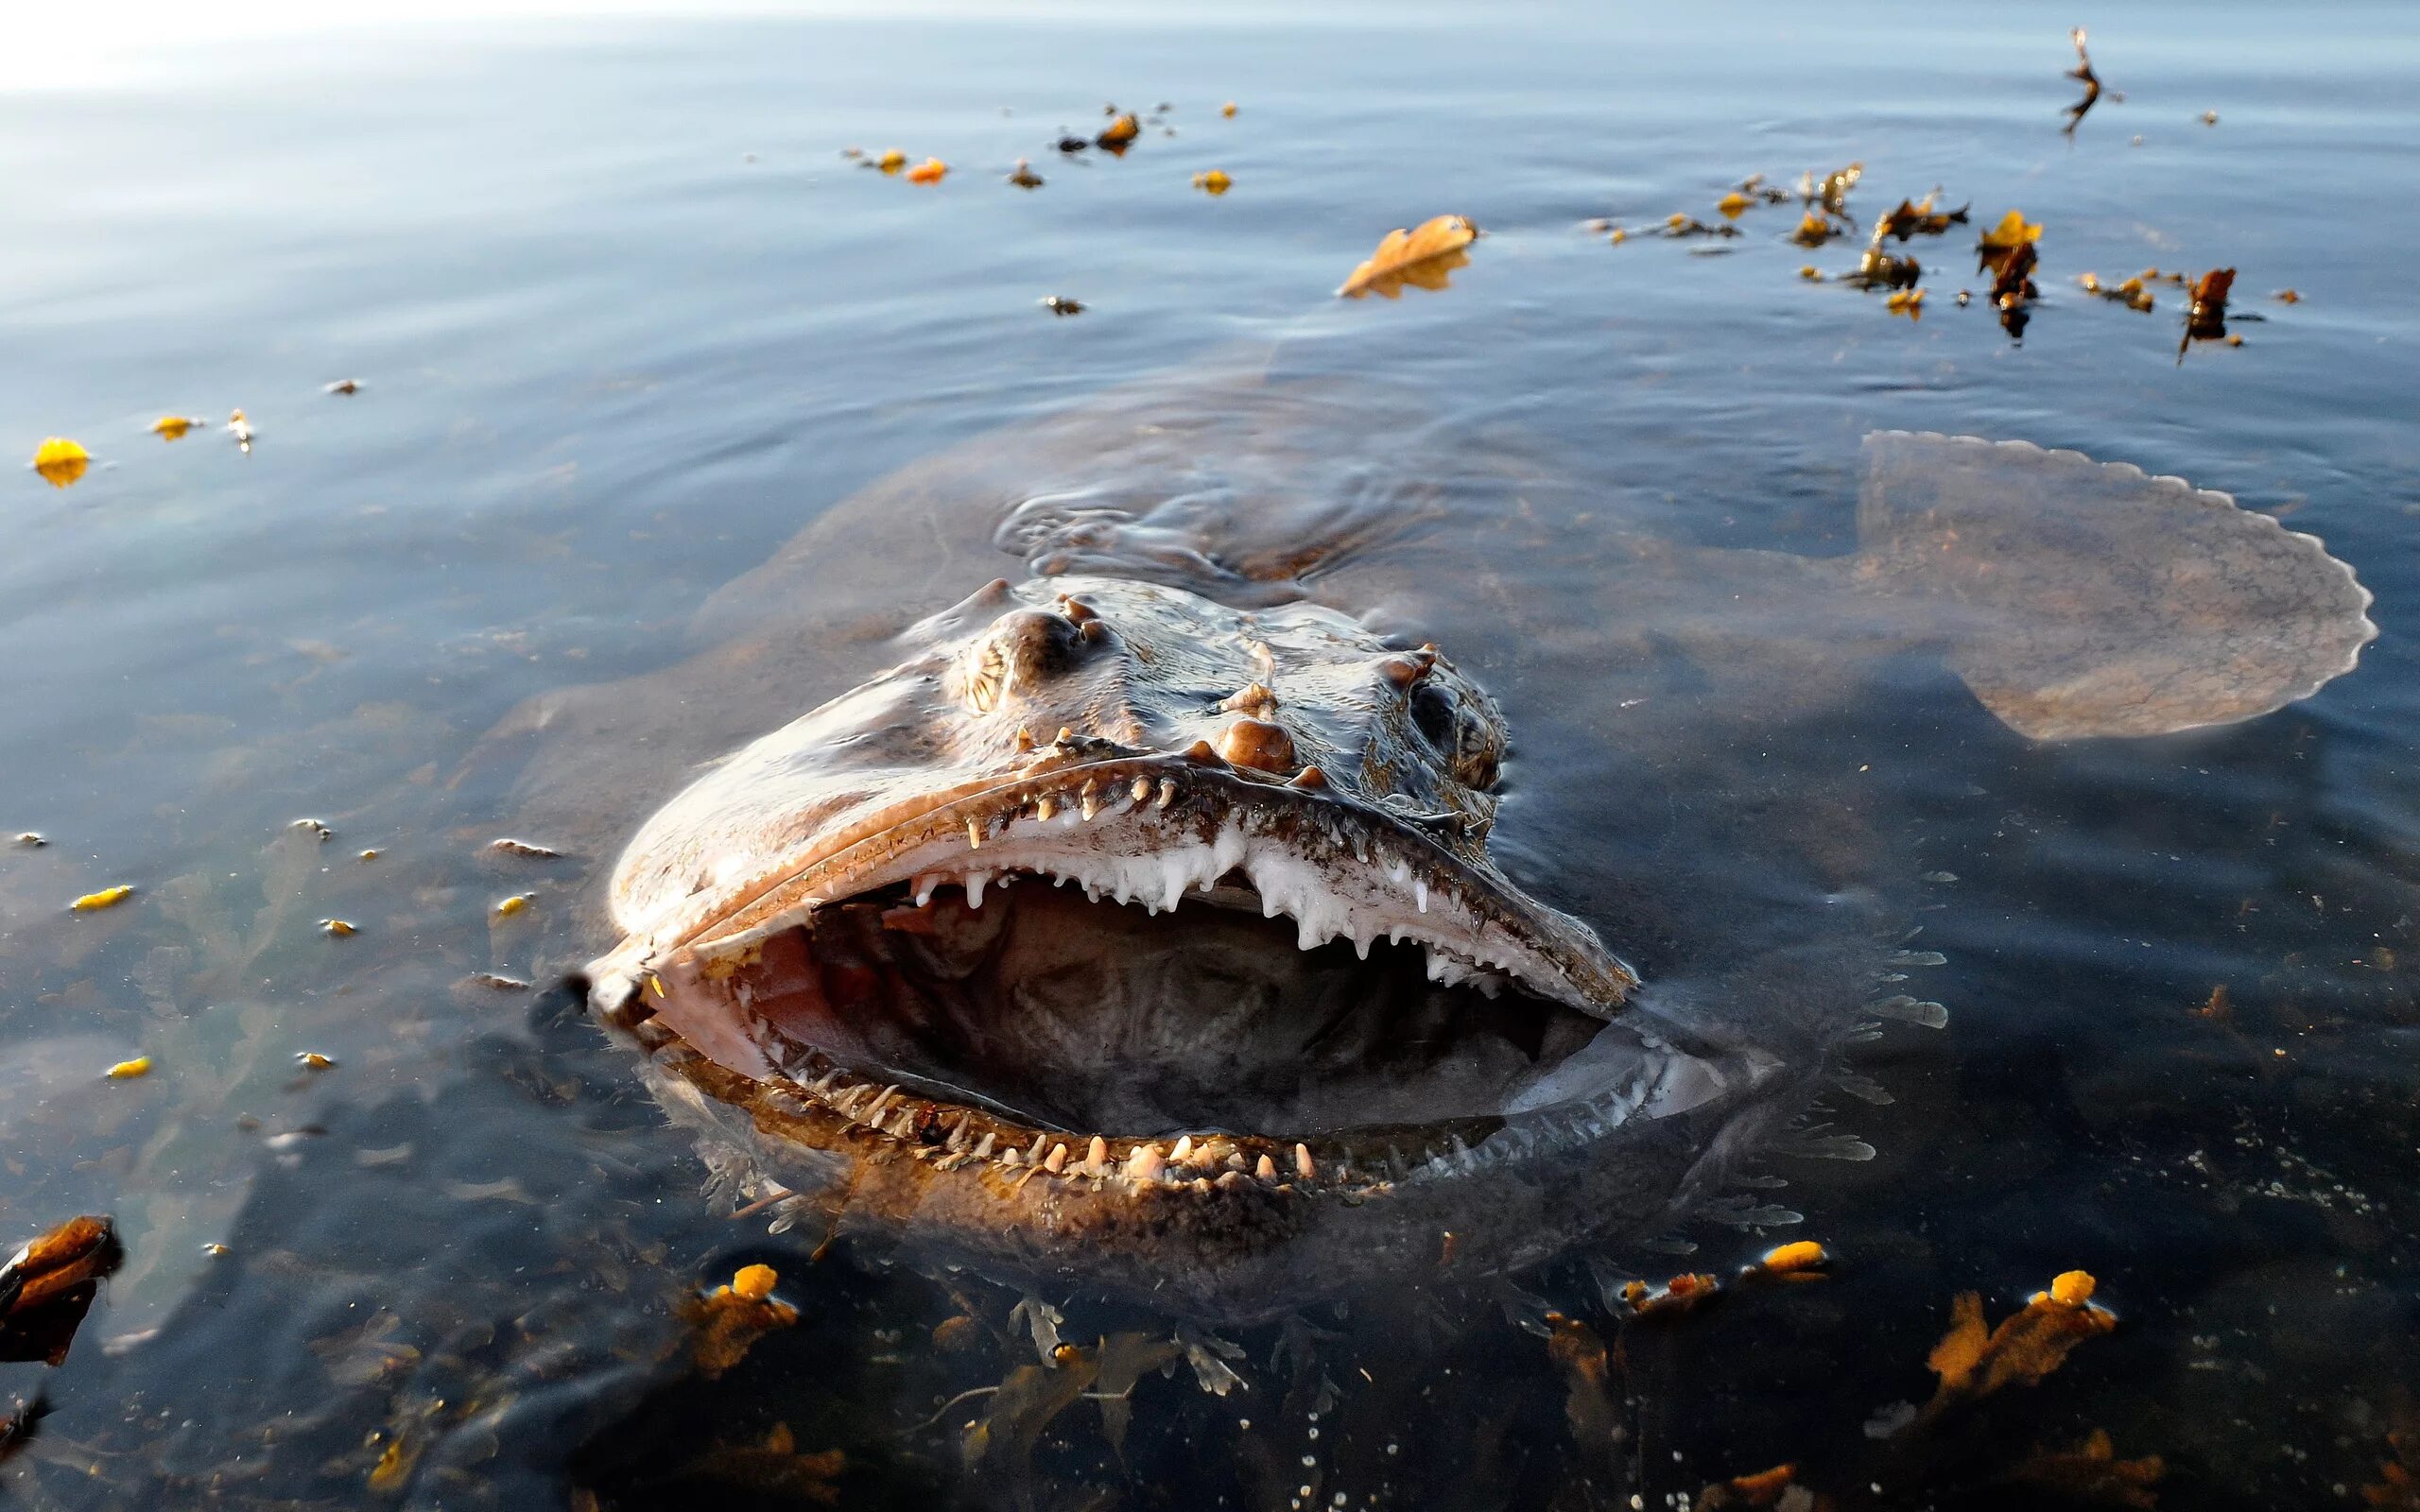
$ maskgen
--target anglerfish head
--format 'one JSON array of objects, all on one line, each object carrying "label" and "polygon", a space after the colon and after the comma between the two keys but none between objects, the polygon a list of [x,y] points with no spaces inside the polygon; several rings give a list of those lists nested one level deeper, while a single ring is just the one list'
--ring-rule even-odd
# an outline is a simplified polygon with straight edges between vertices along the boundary
[{"label": "anglerfish head", "polygon": [[[1178,589],[1119,579],[1069,577],[992,585],[910,631],[911,659],[734,754],[647,822],[618,865],[612,904],[625,942],[591,969],[594,1003],[649,1049],[667,1105],[740,1140],[748,1187],[840,1191],[838,1219],[1027,1275],[1081,1275],[1232,1317],[1276,1312],[1373,1271],[1466,1269],[1529,1260],[1679,1194],[1695,1146],[1674,1115],[1714,1112],[1759,1079],[1757,1068],[1637,1031],[1622,1010],[1637,980],[1589,926],[1529,896],[1489,856],[1508,730],[1497,705],[1433,646],[1394,647],[1345,616],[1307,604],[1242,611]],[[1657,1160],[1607,1159],[1608,1142],[1662,1124]]]}]

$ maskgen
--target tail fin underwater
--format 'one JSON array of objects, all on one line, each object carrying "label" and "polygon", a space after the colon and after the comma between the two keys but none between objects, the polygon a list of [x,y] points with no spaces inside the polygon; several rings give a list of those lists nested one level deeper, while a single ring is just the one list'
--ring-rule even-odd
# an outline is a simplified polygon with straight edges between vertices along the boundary
[{"label": "tail fin underwater", "polygon": [[2320,541],[2179,479],[2024,443],[1889,430],[1866,437],[1858,518],[1860,585],[1867,591],[1940,603],[1950,664],[1997,718],[2031,740],[2151,735],[2250,719],[2308,696],[2356,664],[2360,648],[2378,633],[2366,614],[2372,596]]}]

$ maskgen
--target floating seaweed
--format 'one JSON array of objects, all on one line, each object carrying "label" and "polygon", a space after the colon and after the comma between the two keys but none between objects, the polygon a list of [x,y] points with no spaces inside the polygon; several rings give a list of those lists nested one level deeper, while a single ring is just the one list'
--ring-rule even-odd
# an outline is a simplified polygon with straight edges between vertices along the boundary
[{"label": "floating seaweed", "polygon": [[1476,224],[1465,216],[1444,214],[1409,230],[1399,228],[1387,233],[1372,255],[1355,267],[1336,292],[1339,297],[1358,299],[1373,291],[1387,299],[1397,299],[1405,285],[1435,291],[1446,288],[1450,272],[1468,264],[1466,248],[1481,233]]},{"label": "floating seaweed", "polygon": [[[2085,91],[2083,96],[2066,109],[2066,122],[2063,129],[2063,134],[2073,135],[2082,120],[2103,95],[2104,88],[2092,65],[2086,46],[2086,33],[2083,27],[2074,27],[2069,33],[2078,60],[2077,65],[2065,76],[2080,82]],[[2107,92],[2107,97],[2114,102],[2123,102],[2124,94],[2115,92]]]},{"label": "floating seaweed", "polygon": [[2191,284],[2185,331],[2178,347],[2177,361],[2180,366],[2187,350],[2194,341],[2224,340],[2240,345],[2240,338],[2229,335],[2226,325],[2227,304],[2236,270],[2229,267],[2207,271]]}]

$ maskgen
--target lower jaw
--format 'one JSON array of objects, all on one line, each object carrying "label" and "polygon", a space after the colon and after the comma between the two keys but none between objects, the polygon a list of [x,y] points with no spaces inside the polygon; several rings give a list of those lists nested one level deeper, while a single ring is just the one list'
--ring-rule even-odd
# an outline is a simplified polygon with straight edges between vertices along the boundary
[{"label": "lower jaw", "polygon": [[1739,1153],[1780,1132],[1797,1107],[1762,1077],[1742,1074],[1695,1104],[1564,1141],[1508,1135],[1401,1170],[1300,1173],[1251,1140],[1204,1141],[1199,1160],[1142,1179],[1125,1149],[1070,1151],[1055,1164],[975,1157],[972,1145],[925,1138],[934,1124],[886,1110],[873,1121],[851,1117],[787,1075],[746,1076],[704,1057],[659,1025],[636,1029],[659,1102],[698,1136],[707,1161],[736,1200],[778,1203],[816,1240],[848,1237],[920,1263],[963,1264],[1004,1285],[1071,1285],[1207,1322],[1243,1324],[1279,1316],[1318,1301],[1522,1270],[1578,1246],[1656,1236],[1701,1209],[1729,1177]]}]

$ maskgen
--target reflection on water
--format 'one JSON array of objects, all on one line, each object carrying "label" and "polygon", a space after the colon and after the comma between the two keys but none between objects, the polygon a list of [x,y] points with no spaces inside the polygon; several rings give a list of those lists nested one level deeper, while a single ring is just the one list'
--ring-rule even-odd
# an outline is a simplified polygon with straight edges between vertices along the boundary
[{"label": "reflection on water", "polygon": [[[2066,136],[2067,19],[1774,12],[1720,29],[1665,16],[1365,14],[528,26],[177,43],[122,74],[0,94],[7,445],[73,438],[92,457],[67,488],[28,470],[0,514],[0,832],[46,839],[0,850],[0,1211],[10,1244],[74,1211],[113,1213],[128,1250],[62,1369],[13,1365],[3,1387],[48,1406],[0,1469],[27,1504],[115,1505],[138,1497],[525,1504],[931,1501],[1076,1506],[1104,1493],[1182,1504],[1651,1504],[1785,1461],[1840,1503],[2124,1499],[2086,1447],[2105,1427],[2115,1462],[2162,1455],[2169,1504],[2313,1504],[2389,1484],[2390,1434],[2411,1419],[2411,1064],[2406,518],[2414,510],[2407,203],[2382,193],[2413,146],[2411,28],[2389,11],[2288,33],[2255,9],[2090,17],[2100,98]],[[1945,1032],[1895,1025],[1864,1046],[1808,1150],[1872,1147],[1868,1162],[1777,1158],[1679,1253],[1633,1247],[1465,1287],[1389,1289],[1253,1330],[1209,1330],[1072,1286],[1029,1298],[790,1213],[735,1222],[697,1193],[702,1168],[558,982],[602,944],[602,877],[632,824],[602,790],[536,816],[523,772],[480,736],[555,694],[654,672],[746,633],[748,597],[707,598],[866,482],[973,437],[1178,367],[1252,350],[1298,371],[1372,376],[1426,397],[1404,434],[1561,520],[1593,511],[1674,544],[1846,558],[1856,545],[1858,438],[1883,428],[2016,438],[2186,477],[2323,537],[2377,594],[2382,639],[2319,696],[2246,725],[2139,742],[2026,743],[1921,653],[1886,661],[1847,708],[1737,732],[1687,772],[1731,797],[1710,816],[1553,678],[1685,701],[1658,641],[1616,667],[1582,634],[1455,653],[1512,694],[1507,868],[1652,878],[1661,848],[1789,832],[1805,876],[1738,875],[1747,903],[1845,875],[1919,922]],[[1968,225],[1909,240],[1929,296],[1913,322],[1834,277],[1854,250],[1791,246],[1799,203],[1720,206],[1753,173],[1785,185],[1858,161],[1855,219],[1925,195],[2043,226],[2021,345],[1962,263]],[[2036,1387],[2012,1386],[1934,1434],[1875,1436],[1934,1391],[1925,1359],[1971,1289],[1993,1323],[2077,1266],[2121,1320]],[[975,587],[907,539],[858,543],[895,602],[764,679],[762,730],[877,662],[871,637]],[[1483,607],[1532,597],[1547,624],[1574,615],[1551,560],[1510,582],[1439,553],[1381,628],[1484,637]],[[1487,229],[1446,289],[1356,302],[1326,298],[1382,232],[1449,211]],[[1623,1280],[1733,1267],[1802,1232],[1839,1257],[1826,1281],[1747,1286],[1688,1315],[1618,1324]],[[800,1314],[708,1382],[678,1298],[761,1261]],[[2176,364],[2186,291],[2148,278],[2149,315],[2075,284],[2235,267],[2228,332]],[[1160,118],[1122,157],[1056,150],[1112,100]],[[1601,800],[1585,833],[1521,833],[1521,798],[1589,785]],[[1649,962],[1763,917],[1667,905],[1672,935],[1619,943]],[[912,185],[841,159],[845,146],[946,160],[941,182]],[[1676,213],[1738,236],[1609,240],[1589,219],[1649,229]],[[1656,906],[1583,885],[1550,901],[1599,919]],[[659,794],[732,730],[655,753]],[[1349,470],[1305,437],[1308,474],[1349,489]]]}]

